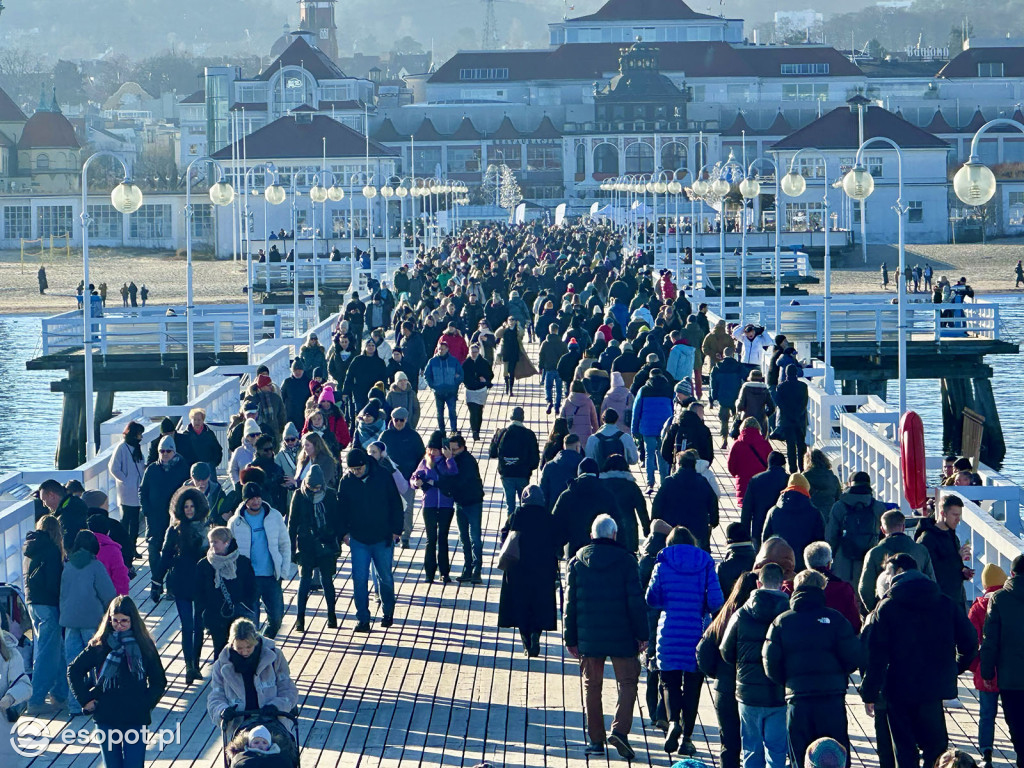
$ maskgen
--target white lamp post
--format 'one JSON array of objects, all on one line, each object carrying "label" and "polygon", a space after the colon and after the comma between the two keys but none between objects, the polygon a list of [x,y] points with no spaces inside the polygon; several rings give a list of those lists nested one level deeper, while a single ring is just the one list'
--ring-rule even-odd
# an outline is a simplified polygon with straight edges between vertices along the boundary
[{"label": "white lamp post", "polygon": [[94,416],[92,347],[94,342],[92,325],[91,298],[89,267],[89,228],[91,217],[88,212],[88,170],[93,161],[101,157],[111,157],[119,162],[124,173],[123,180],[111,191],[111,203],[115,209],[124,214],[131,214],[138,210],[143,202],[143,193],[130,179],[127,166],[121,158],[109,151],[101,151],[93,154],[83,164],[81,175],[82,200],[80,217],[82,228],[83,260],[83,342],[86,438],[86,456],[89,461],[96,455],[96,448]]},{"label": "white lamp post", "polygon": [[[324,206],[330,195],[330,189],[334,189],[333,182],[333,173],[331,173],[332,179],[332,188],[325,188],[322,183],[323,179],[319,177],[314,177],[314,185],[310,190],[310,197],[314,204],[314,212],[316,204],[321,204],[322,216],[322,221],[321,225],[324,229],[326,243],[326,210]],[[315,217],[314,219],[314,243],[312,265],[313,263],[313,291],[314,313],[315,319],[314,324],[318,325],[320,321],[319,290],[319,270],[315,250]],[[320,175],[325,176],[330,172],[323,169]]]},{"label": "white lamp post", "polygon": [[383,213],[385,244],[385,268],[384,273],[389,281],[390,257],[390,239],[388,209],[392,198],[396,196],[396,190],[390,186],[391,180],[390,177],[380,189],[380,194],[383,200]]},{"label": "white lamp post", "polygon": [[365,174],[365,184],[360,192],[365,200],[366,208],[369,258],[371,274],[374,266],[373,232],[372,201],[378,194],[376,186],[374,186],[374,174]]}]

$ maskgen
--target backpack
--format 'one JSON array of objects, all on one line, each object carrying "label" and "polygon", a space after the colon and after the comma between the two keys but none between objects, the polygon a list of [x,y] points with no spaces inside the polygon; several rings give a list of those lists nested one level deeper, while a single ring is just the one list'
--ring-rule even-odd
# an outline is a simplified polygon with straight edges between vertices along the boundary
[{"label": "backpack", "polygon": [[597,441],[595,454],[595,459],[598,465],[599,469],[603,470],[606,461],[613,455],[624,455],[621,433],[608,435],[597,432],[593,436]]},{"label": "backpack", "polygon": [[879,543],[879,528],[875,521],[874,508],[874,501],[866,505],[859,504],[851,506],[843,502],[846,511],[844,516],[842,528],[842,536],[840,547],[844,555],[855,562],[862,562],[864,557],[869,550]]}]

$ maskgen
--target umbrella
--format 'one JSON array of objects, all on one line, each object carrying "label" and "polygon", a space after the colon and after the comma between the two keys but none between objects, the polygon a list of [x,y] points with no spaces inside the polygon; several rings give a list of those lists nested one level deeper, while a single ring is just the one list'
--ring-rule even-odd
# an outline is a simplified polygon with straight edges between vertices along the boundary
[{"label": "umbrella", "polygon": [[920,416],[915,411],[907,411],[901,418],[899,432],[900,438],[899,442],[903,485],[903,494],[912,509],[918,510],[924,507],[927,499],[926,463],[923,426]]}]

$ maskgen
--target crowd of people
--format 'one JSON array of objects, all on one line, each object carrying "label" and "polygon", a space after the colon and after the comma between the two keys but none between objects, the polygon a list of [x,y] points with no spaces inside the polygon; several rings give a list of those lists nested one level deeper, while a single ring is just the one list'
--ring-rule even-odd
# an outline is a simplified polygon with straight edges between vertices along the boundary
[{"label": "crowd of people", "polygon": [[[197,407],[182,424],[165,418],[159,438],[143,446],[144,425],[129,422],[109,462],[121,515],[111,517],[106,494],[46,481],[39,487],[39,522],[25,543],[27,600],[36,637],[33,681],[5,693],[8,708],[27,701],[29,713],[92,713],[98,728],[141,729],[167,687],[164,667],[128,588],[146,564],[151,601],[174,601],[187,686],[204,680],[204,659],[211,659],[208,711],[215,725],[231,727],[230,764],[286,765],[288,742],[277,732],[298,700],[285,657],[273,642],[281,632],[304,633],[314,617],[339,631],[337,565],[347,550],[356,634],[395,625],[395,548],[421,549],[422,579],[430,585],[484,584],[484,461],[494,461],[505,514],[500,532],[498,625],[517,630],[527,658],[542,655],[542,634],[560,629],[567,652],[579,661],[585,702],[586,754],[634,757],[630,736],[642,676],[649,728],[662,731],[667,755],[695,760],[694,728],[704,682],[711,679],[723,768],[846,765],[850,752],[846,700],[851,675],[859,673],[859,695],[874,721],[879,764],[884,768],[936,765],[949,746],[942,703],[957,696],[957,676],[973,663],[982,707],[978,749],[990,765],[998,696],[1017,752],[1024,755],[1024,605],[1015,586],[1024,556],[1007,573],[985,566],[985,594],[967,611],[970,550],[956,538],[962,502],[950,494],[910,537],[904,515],[873,496],[869,475],[856,471],[843,488],[827,454],[806,445],[808,393],[796,347],[754,324],[716,322],[642,252],[627,253],[613,231],[596,226],[469,228],[395,273],[392,287],[372,281],[368,302],[353,292],[326,346],[312,332],[280,382],[263,366],[246,382],[224,442]],[[546,435],[528,427],[524,381],[539,376],[550,427]],[[141,766],[145,751],[103,745],[107,768]],[[600,698],[608,658],[619,690],[608,731]],[[508,422],[493,430],[482,418],[490,397],[510,406]],[[294,619],[286,622],[283,583],[298,576]],[[722,488],[710,466],[721,451],[734,487]],[[722,510],[731,494],[741,517],[724,526]],[[326,614],[316,618],[308,598],[319,590]],[[722,526],[726,547],[712,548],[713,534]],[[433,408],[420,412],[420,391]]]}]

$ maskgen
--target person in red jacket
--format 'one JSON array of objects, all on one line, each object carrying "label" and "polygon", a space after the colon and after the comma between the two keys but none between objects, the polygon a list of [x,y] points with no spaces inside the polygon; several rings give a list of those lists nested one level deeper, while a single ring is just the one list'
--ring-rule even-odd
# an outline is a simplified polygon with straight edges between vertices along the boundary
[{"label": "person in red jacket", "polygon": [[[351,440],[349,427],[345,419],[335,401],[335,394],[333,386],[325,384],[320,394],[317,407],[324,417],[327,429],[334,437],[340,449],[347,448]],[[307,415],[306,423],[303,428],[303,434],[309,431],[309,419]]]},{"label": "person in red jacket", "polygon": [[737,502],[742,506],[743,496],[751,478],[767,469],[767,458],[771,450],[770,444],[761,433],[759,421],[752,417],[748,417],[742,423],[740,434],[729,449],[726,467],[735,480]]},{"label": "person in red jacket", "polygon": [[[986,768],[991,768],[994,742],[994,731],[998,708],[999,689],[997,680],[987,681],[980,674],[980,653],[970,664],[975,686],[979,693],[978,747],[983,756]],[[990,563],[983,568],[981,580],[985,592],[976,598],[969,609],[968,617],[977,632],[979,643],[983,641],[983,629],[988,610],[988,605],[992,594],[1002,588],[1007,580],[1007,574],[997,565]]]},{"label": "person in red jacket", "polygon": [[860,632],[862,621],[855,591],[853,585],[837,577],[831,570],[833,557],[830,545],[824,541],[816,541],[806,546],[803,553],[806,567],[819,572],[826,578],[826,586],[824,592],[826,607],[836,610],[848,620],[856,634]]},{"label": "person in red jacket", "polygon": [[449,352],[458,362],[460,366],[468,356],[468,345],[464,337],[454,324],[449,324],[447,328],[440,338],[438,344],[442,341],[447,343]]}]

